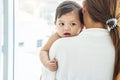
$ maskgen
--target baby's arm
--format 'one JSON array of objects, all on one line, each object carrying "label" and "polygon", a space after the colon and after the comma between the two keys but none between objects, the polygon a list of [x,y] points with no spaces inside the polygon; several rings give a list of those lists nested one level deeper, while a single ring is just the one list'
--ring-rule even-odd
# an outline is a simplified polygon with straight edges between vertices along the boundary
[{"label": "baby's arm", "polygon": [[43,47],[40,52],[40,60],[44,66],[50,70],[51,71],[56,71],[57,69],[57,61],[55,59],[51,60],[50,61],[49,54],[49,50],[51,46],[54,42],[55,41],[61,37],[56,33],[54,33],[48,40],[47,42]]}]

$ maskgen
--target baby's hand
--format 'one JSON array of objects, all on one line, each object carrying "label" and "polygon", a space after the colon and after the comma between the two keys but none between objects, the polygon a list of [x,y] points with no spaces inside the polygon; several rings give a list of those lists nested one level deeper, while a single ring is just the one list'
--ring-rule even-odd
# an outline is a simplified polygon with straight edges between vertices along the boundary
[{"label": "baby's hand", "polygon": [[57,62],[54,58],[53,60],[48,61],[46,65],[47,68],[51,71],[56,71],[58,69]]}]

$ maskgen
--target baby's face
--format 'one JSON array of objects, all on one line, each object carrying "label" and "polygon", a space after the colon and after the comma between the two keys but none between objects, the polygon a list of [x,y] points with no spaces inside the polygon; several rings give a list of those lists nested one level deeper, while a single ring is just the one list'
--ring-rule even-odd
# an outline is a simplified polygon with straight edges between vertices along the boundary
[{"label": "baby's face", "polygon": [[77,11],[73,11],[68,13],[64,15],[63,15],[59,18],[57,20],[55,24],[57,28],[57,32],[59,36],[64,37],[69,37],[73,36],[78,35],[82,28],[82,26],[80,22],[78,12]]}]

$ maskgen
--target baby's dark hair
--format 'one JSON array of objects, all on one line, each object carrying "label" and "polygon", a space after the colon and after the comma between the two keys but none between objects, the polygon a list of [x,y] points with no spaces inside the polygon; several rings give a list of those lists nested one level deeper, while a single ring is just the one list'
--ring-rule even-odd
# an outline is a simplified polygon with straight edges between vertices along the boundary
[{"label": "baby's dark hair", "polygon": [[72,12],[70,11],[77,10],[79,14],[78,18],[79,16],[80,23],[84,24],[83,23],[83,18],[82,11],[82,7],[77,3],[73,1],[65,1],[61,3],[60,3],[56,10],[55,21],[55,23],[57,19],[61,17],[61,16],[66,14],[67,13]]}]

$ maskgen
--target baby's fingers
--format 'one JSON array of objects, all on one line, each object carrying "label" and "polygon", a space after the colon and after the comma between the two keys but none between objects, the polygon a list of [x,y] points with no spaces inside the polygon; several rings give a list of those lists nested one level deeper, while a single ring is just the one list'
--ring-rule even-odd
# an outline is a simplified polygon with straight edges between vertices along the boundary
[{"label": "baby's fingers", "polygon": [[54,59],[49,62],[53,63],[57,63],[57,61],[58,60]]},{"label": "baby's fingers", "polygon": [[56,71],[58,67],[57,67],[56,63],[51,63],[50,66],[51,66],[50,69],[52,71]]}]

